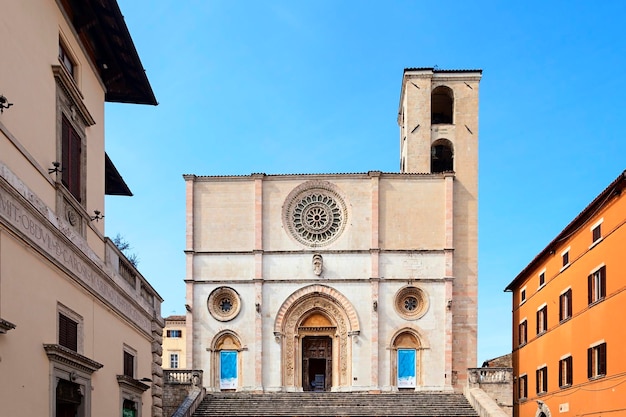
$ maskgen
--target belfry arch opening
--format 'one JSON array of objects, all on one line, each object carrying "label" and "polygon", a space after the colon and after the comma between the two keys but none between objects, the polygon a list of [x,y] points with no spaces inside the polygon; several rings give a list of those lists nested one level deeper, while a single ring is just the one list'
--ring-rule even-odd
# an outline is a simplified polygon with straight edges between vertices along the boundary
[{"label": "belfry arch opening", "polygon": [[446,139],[440,139],[431,144],[431,173],[439,173],[443,172],[454,171],[454,152],[452,143]]},{"label": "belfry arch opening", "polygon": [[454,97],[452,89],[446,86],[441,86],[434,88],[431,94],[431,124],[453,124],[453,117]]}]

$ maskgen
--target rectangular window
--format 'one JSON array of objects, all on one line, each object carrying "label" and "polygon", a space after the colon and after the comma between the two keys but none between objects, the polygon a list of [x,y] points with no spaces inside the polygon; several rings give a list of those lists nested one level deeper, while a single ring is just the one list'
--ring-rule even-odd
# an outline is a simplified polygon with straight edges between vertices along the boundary
[{"label": "rectangular window", "polygon": [[520,304],[524,303],[526,300],[526,287],[525,287],[520,290]]},{"label": "rectangular window", "polygon": [[527,342],[527,320],[523,320],[519,325],[519,346],[525,345]]},{"label": "rectangular window", "polygon": [[124,349],[123,364],[123,374],[126,376],[133,378],[135,377],[135,371],[134,373],[135,365],[135,356],[131,353],[125,350]]},{"label": "rectangular window", "polygon": [[537,335],[543,334],[543,333],[547,331],[547,305],[545,305],[537,311]]},{"label": "rectangular window", "polygon": [[65,47],[60,43],[59,44],[59,54],[58,58],[59,60],[63,65],[63,66],[74,79],[74,71],[75,65],[73,61],[70,57]]},{"label": "rectangular window", "polygon": [[559,360],[559,385],[561,388],[571,386],[573,382],[573,361],[571,356]]},{"label": "rectangular window", "polygon": [[601,231],[601,224],[598,224],[592,231],[592,243],[594,243],[600,240],[602,236]]},{"label": "rectangular window", "polygon": [[61,170],[62,176],[62,183],[75,198],[80,202],[81,200],[81,161],[82,143],[80,137],[65,116],[63,116],[62,125],[62,136],[61,140],[62,152]]},{"label": "rectangular window", "polygon": [[78,351],[78,323],[63,314],[59,313],[59,327],[58,344],[76,352]]},{"label": "rectangular window", "polygon": [[182,338],[182,330],[167,330],[166,333],[166,337],[171,338]]},{"label": "rectangular window", "polygon": [[548,375],[546,366],[536,370],[536,392],[537,394],[546,393],[547,391],[547,379]]},{"label": "rectangular window", "polygon": [[562,253],[562,267],[564,268],[569,265],[569,249]]},{"label": "rectangular window", "polygon": [[601,300],[605,297],[606,293],[606,267],[602,265],[602,267],[591,273],[588,277],[588,304],[592,304]]},{"label": "rectangular window", "polygon": [[539,274],[539,287],[542,287],[545,283],[545,271],[544,271]]},{"label": "rectangular window", "polygon": [[595,346],[590,347],[587,352],[588,356],[588,378],[593,378],[600,377],[606,375],[607,365],[607,354],[606,343],[602,343]]},{"label": "rectangular window", "polygon": [[170,368],[175,369],[177,369],[179,366],[179,357],[178,353],[174,353],[170,354]]},{"label": "rectangular window", "polygon": [[518,397],[521,401],[521,399],[526,399],[528,394],[528,386],[527,375],[523,375],[519,377],[518,382],[519,380],[518,389],[519,387]]},{"label": "rectangular window", "polygon": [[572,316],[572,292],[571,288],[566,291],[560,295],[559,302],[559,319],[561,322],[568,319]]}]

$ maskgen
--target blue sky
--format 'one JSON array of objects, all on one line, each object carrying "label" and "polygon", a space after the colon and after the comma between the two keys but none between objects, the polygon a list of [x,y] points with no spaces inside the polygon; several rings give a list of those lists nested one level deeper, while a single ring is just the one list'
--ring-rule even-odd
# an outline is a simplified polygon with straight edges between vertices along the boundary
[{"label": "blue sky", "polygon": [[140,259],[139,268],[164,298],[162,315],[184,313],[185,188],[182,173],[202,175],[363,172],[372,170],[399,171],[398,127],[396,119],[403,68],[437,66],[443,69],[484,69],[480,90],[479,277],[479,362],[511,351],[510,295],[502,290],[543,247],[625,168],[626,140],[620,135],[626,115],[623,75],[626,71],[626,37],[622,31],[626,2],[546,1],[276,1],[118,0],[159,103],[158,107],[118,104],[106,104],[106,136],[108,153],[136,196],[106,198],[106,234],[112,237],[121,232]]}]

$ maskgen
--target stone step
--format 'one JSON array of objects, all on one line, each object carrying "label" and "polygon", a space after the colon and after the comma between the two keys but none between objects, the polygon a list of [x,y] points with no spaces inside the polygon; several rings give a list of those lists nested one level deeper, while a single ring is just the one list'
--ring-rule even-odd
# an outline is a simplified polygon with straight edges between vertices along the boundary
[{"label": "stone step", "polygon": [[389,416],[414,416],[463,417],[474,417],[478,415],[462,394],[435,392],[389,393],[376,394],[362,393],[269,393],[261,394],[239,393],[214,393],[208,394],[193,417],[230,416]]}]

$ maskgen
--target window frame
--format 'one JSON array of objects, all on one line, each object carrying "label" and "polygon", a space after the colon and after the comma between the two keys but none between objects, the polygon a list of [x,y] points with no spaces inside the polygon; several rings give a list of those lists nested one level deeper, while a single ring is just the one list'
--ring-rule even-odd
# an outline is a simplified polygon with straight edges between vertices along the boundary
[{"label": "window frame", "polygon": [[169,338],[182,338],[182,330],[180,329],[168,329],[166,332],[166,337]]},{"label": "window frame", "polygon": [[69,193],[75,198],[77,202],[82,204],[83,198],[83,165],[83,141],[81,136],[64,113],[62,116],[61,139],[61,181]]},{"label": "window frame", "polygon": [[518,377],[518,398],[520,401],[525,400],[528,398],[528,379],[527,374],[523,374]]},{"label": "window frame", "polygon": [[566,268],[570,266],[570,251],[571,247],[567,247],[566,249],[561,252],[562,264],[562,266],[560,270],[561,271],[565,270]]},{"label": "window frame", "polygon": [[526,294],[527,286],[525,286],[520,289],[520,301],[519,305],[521,305],[525,303],[527,299]]},{"label": "window frame", "polygon": [[591,306],[596,304],[604,300],[606,296],[606,279],[607,275],[606,270],[606,264],[602,264],[592,270],[588,276],[588,305]]},{"label": "window frame", "polygon": [[66,43],[59,39],[59,44],[58,59],[62,66],[67,72],[73,80],[76,80],[77,72],[77,61],[71,53],[66,45]]},{"label": "window frame", "polygon": [[137,352],[133,349],[128,346],[124,345],[123,350],[122,375],[135,379],[137,378],[135,377],[137,370],[137,362],[136,360],[137,356]]},{"label": "window frame", "polygon": [[537,368],[536,373],[536,395],[540,395],[544,394],[548,392],[548,369],[546,363]]},{"label": "window frame", "polygon": [[[62,304],[58,303],[57,305],[56,320],[57,331],[56,333],[57,343],[62,346],[82,355],[84,351],[84,330],[83,317],[79,314],[71,309]],[[69,347],[62,343],[61,338],[61,319],[62,315],[66,319],[76,324],[76,350]]]},{"label": "window frame", "polygon": [[179,353],[170,353],[170,369],[178,369],[180,364],[180,362]]},{"label": "window frame", "polygon": [[526,345],[528,341],[528,322],[527,318],[523,318],[520,322],[518,326],[518,346],[520,347]]},{"label": "window frame", "polygon": [[544,268],[538,275],[538,283],[539,281],[538,289],[539,289],[543,288],[546,284],[545,276],[546,270],[546,268]]},{"label": "window frame", "polygon": [[536,322],[537,337],[538,336],[542,335],[547,332],[548,328],[547,311],[547,303],[543,303],[537,310],[536,317],[537,321]]},{"label": "window frame", "polygon": [[592,242],[589,248],[591,249],[591,248],[597,244],[603,239],[601,227],[604,219],[602,218],[595,223],[590,227],[590,231],[592,235]]},{"label": "window frame", "polygon": [[561,323],[568,320],[572,317],[573,311],[573,304],[572,289],[573,288],[569,287],[560,293],[559,300],[559,322]]},{"label": "window frame", "polygon": [[573,359],[570,353],[562,357],[559,361],[559,388],[565,388],[569,387],[573,385]]},{"label": "window frame", "polygon": [[606,376],[608,359],[607,352],[607,343],[603,340],[592,344],[587,350],[587,375],[588,379],[598,379]]}]

